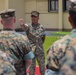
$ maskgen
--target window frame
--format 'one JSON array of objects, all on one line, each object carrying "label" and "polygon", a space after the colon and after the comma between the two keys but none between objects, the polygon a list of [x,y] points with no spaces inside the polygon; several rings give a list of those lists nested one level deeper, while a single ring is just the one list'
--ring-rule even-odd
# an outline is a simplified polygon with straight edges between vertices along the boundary
[{"label": "window frame", "polygon": [[[58,10],[58,0],[48,0],[48,12],[57,12]],[[53,4],[52,5],[52,3],[53,3]]]},{"label": "window frame", "polygon": [[[65,12],[69,10],[70,1],[68,0],[63,0],[63,12]],[[68,4],[68,2],[69,2],[69,3]]]}]

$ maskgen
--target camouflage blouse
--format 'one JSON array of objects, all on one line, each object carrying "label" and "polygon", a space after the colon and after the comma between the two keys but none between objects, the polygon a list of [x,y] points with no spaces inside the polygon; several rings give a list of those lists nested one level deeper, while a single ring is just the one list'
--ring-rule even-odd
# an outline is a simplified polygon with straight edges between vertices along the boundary
[{"label": "camouflage blouse", "polygon": [[37,25],[33,24],[28,24],[28,29],[26,31],[27,36],[30,41],[30,42],[32,45],[34,49],[33,49],[34,51],[36,47],[37,48],[41,50],[43,49],[43,43],[42,38],[45,34],[45,30],[43,26],[44,25],[42,25],[38,23]]},{"label": "camouflage blouse", "polygon": [[17,75],[26,75],[25,69],[26,71],[25,65],[25,61],[29,59],[32,59],[34,56],[32,51],[31,50],[31,46],[26,36],[22,36],[24,35],[18,33],[14,31],[10,31],[4,30],[6,31],[1,31],[0,34],[0,50],[5,52],[6,53],[13,59],[13,63],[17,71],[17,73],[16,71]]},{"label": "camouflage blouse", "polygon": [[71,33],[70,34],[63,37],[61,39],[57,41],[48,49],[47,54],[47,60],[46,64],[47,68],[48,68],[55,71],[60,70],[60,75],[76,75],[76,29],[73,29]]},{"label": "camouflage blouse", "polygon": [[16,75],[16,71],[12,62],[14,60],[10,57],[8,56],[10,55],[8,55],[2,51],[0,51],[0,75]]}]

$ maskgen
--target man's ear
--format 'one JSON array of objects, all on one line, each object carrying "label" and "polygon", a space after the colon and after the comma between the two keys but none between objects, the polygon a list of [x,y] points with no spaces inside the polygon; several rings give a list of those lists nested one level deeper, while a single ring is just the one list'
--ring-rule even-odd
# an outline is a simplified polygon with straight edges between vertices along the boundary
[{"label": "man's ear", "polygon": [[74,28],[75,28],[74,24],[72,20],[71,16],[68,17],[70,23],[73,29]]},{"label": "man's ear", "polygon": [[14,18],[14,24],[16,22],[16,18]]},{"label": "man's ear", "polygon": [[2,19],[1,21],[0,21],[2,25],[3,23]]},{"label": "man's ear", "polygon": [[70,17],[69,15],[68,19],[71,24],[72,22],[71,15]]},{"label": "man's ear", "polygon": [[39,21],[39,16],[38,19]]}]

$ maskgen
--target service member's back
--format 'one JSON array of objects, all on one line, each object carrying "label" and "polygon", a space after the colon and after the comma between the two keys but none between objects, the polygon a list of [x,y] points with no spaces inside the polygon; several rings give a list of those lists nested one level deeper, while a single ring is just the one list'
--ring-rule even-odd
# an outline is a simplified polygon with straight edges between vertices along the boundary
[{"label": "service member's back", "polygon": [[16,75],[26,75],[26,71],[25,73],[26,69],[26,67],[27,69],[32,62],[32,58],[34,57],[32,50],[31,52],[31,46],[26,36],[23,36],[23,35],[16,32],[15,29],[15,21],[16,23],[15,10],[13,9],[7,9],[9,10],[5,10],[0,13],[2,21],[1,19],[2,26],[3,24],[3,29],[0,33],[0,50],[4,51],[6,53],[13,59],[12,63],[13,63],[15,67],[17,72],[16,71]]}]

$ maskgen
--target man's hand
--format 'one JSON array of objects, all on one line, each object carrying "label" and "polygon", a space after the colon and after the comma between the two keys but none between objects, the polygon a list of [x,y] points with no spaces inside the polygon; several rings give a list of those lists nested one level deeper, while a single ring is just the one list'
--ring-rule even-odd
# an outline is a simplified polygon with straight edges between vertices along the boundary
[{"label": "man's hand", "polygon": [[20,24],[22,29],[25,30],[28,28],[28,24],[24,24],[24,20],[23,19],[19,19]]},{"label": "man's hand", "polygon": [[27,70],[28,70],[32,63],[32,59],[28,59],[30,60],[25,61],[25,66]]}]

